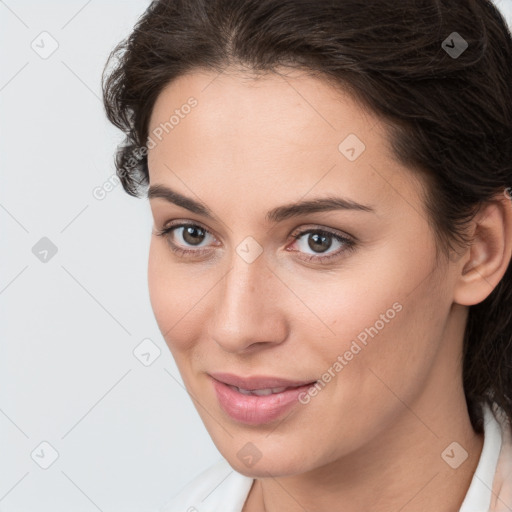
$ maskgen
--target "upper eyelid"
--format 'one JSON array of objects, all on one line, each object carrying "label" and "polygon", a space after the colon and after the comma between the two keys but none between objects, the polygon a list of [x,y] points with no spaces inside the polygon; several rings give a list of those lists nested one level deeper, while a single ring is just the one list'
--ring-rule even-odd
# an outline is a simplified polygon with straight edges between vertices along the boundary
[{"label": "upper eyelid", "polygon": [[[323,231],[334,236],[338,236],[346,238],[350,238],[356,240],[354,236],[334,228],[328,227],[318,224],[306,224],[306,227],[300,228],[296,228],[290,233],[296,233],[302,235],[310,231]],[[162,230],[170,229],[187,226],[195,226],[199,227],[211,235],[215,236],[212,230],[208,228],[198,221],[181,221],[177,220],[172,223],[164,223]]]}]

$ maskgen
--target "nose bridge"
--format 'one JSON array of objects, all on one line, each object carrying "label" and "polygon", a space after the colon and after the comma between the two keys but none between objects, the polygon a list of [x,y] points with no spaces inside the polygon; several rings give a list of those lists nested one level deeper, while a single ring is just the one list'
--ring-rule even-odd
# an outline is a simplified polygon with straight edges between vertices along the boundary
[{"label": "nose bridge", "polygon": [[275,289],[279,284],[268,267],[262,253],[253,261],[246,259],[235,252],[231,266],[218,290],[214,307],[215,312],[210,331],[211,337],[227,351],[240,351],[255,343],[262,342],[277,342],[284,336],[284,330],[278,327],[284,325],[284,319],[279,317],[280,313],[275,300],[279,290]]}]

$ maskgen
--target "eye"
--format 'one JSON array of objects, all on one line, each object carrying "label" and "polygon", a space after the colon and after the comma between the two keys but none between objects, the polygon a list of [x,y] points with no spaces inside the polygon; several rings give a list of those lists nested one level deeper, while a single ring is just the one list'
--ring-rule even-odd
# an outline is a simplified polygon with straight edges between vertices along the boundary
[{"label": "eye", "polygon": [[[214,238],[212,234],[206,229],[197,224],[189,223],[181,223],[179,224],[169,226],[155,233],[158,236],[164,237],[167,241],[172,251],[180,255],[194,255],[198,256],[208,251],[208,249],[184,249],[181,245],[195,247],[199,247],[202,242],[209,237]],[[184,241],[184,244],[180,241],[178,245],[173,239],[175,236]]]},{"label": "eye", "polygon": [[[299,245],[299,252],[303,253],[309,249],[313,251],[313,254],[308,254],[304,257],[300,255],[300,259],[308,261],[316,261],[324,263],[333,259],[342,257],[347,251],[351,251],[355,249],[355,241],[345,236],[320,228],[315,228],[300,232],[291,236],[299,241],[296,245]],[[333,242],[340,247],[336,250],[324,256],[320,255],[325,253],[333,246]]]},{"label": "eye", "polygon": [[[299,250],[289,251],[304,254],[299,259],[324,263],[344,256],[347,252],[355,249],[356,242],[351,238],[322,228],[311,228],[291,235],[298,242]],[[211,251],[207,238],[216,239],[209,230],[195,223],[185,223],[181,222],[164,228],[154,233],[165,238],[173,252],[182,256],[201,256]],[[340,246],[337,250],[327,253],[333,245]],[[313,254],[305,252],[312,249]],[[196,247],[196,249],[189,249],[185,247]],[[174,238],[179,238],[178,244]]]}]

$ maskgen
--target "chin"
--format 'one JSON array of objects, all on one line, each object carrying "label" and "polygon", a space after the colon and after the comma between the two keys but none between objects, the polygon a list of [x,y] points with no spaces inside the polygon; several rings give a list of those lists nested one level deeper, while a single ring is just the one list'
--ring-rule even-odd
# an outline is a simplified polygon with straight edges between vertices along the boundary
[{"label": "chin", "polygon": [[255,478],[276,477],[286,477],[304,473],[312,469],[302,460],[297,460],[297,453],[293,460],[284,457],[274,453],[275,458],[267,459],[263,456],[256,462],[251,465],[240,460],[237,456],[227,459],[229,463],[235,471],[249,477]]}]

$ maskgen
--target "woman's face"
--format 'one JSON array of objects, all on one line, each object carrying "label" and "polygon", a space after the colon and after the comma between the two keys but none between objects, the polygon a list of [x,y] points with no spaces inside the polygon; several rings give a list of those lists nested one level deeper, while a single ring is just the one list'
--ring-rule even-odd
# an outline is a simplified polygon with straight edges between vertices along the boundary
[{"label": "woman's face", "polygon": [[[150,297],[156,320],[203,422],[220,452],[238,471],[248,475],[290,475],[312,470],[359,452],[385,446],[385,437],[397,427],[423,435],[436,407],[459,388],[460,370],[458,358],[464,319],[461,306],[452,305],[456,270],[451,263],[436,263],[435,245],[421,196],[422,187],[413,172],[394,161],[386,143],[384,123],[360,107],[349,96],[312,77],[293,72],[287,78],[269,74],[256,81],[242,75],[193,72],[176,80],[160,94],[151,117],[148,161],[151,187],[166,187],[189,200],[178,205],[156,192],[150,198],[155,232],[174,226],[165,236],[152,235],[148,271]],[[248,396],[212,379],[222,372],[241,377],[275,377],[307,386],[265,396]],[[278,382],[245,382],[249,389],[271,387]],[[320,209],[311,205],[329,198]]]}]

